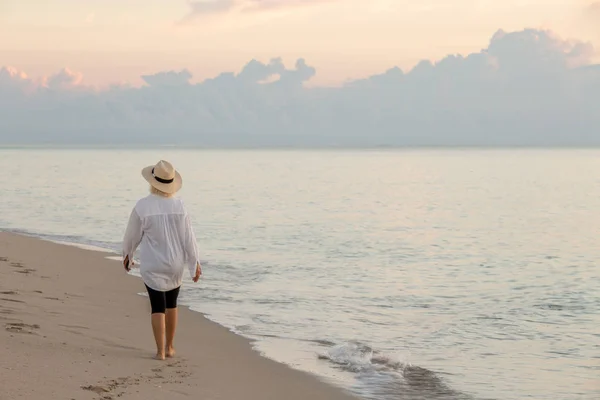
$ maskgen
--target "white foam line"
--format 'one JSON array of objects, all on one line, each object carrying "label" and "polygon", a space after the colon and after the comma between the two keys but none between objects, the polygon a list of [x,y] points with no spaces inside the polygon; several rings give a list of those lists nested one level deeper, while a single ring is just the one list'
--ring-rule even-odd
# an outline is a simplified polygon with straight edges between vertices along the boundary
[{"label": "white foam line", "polygon": [[53,243],[70,246],[80,248],[80,249],[93,251],[114,254],[114,252],[105,248],[100,247],[91,245],[63,241],[53,240],[48,239],[48,241]]}]

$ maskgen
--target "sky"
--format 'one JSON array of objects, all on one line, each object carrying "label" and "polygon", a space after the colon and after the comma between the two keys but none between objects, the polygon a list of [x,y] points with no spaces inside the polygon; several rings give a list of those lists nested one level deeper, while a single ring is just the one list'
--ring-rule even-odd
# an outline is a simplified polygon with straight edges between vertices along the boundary
[{"label": "sky", "polygon": [[496,30],[514,31],[526,28],[549,29],[561,36],[600,44],[600,3],[591,0],[266,0],[0,0],[0,65],[16,67],[34,78],[49,75],[65,67],[82,73],[87,84],[103,87],[116,83],[142,84],[141,75],[167,70],[188,69],[197,82],[225,71],[238,71],[252,58],[265,62],[279,56],[291,67],[297,58],[306,58],[319,71],[306,85],[311,86],[338,86],[350,80],[365,77],[394,66],[409,70],[422,59],[436,60],[455,53],[466,55],[484,48]]},{"label": "sky", "polygon": [[551,0],[529,1],[423,0],[419,2],[371,0],[215,0],[211,2],[169,0],[69,1],[0,0],[0,144],[165,144],[215,146],[490,146],[600,146],[600,61],[596,44],[600,43],[600,2]]}]

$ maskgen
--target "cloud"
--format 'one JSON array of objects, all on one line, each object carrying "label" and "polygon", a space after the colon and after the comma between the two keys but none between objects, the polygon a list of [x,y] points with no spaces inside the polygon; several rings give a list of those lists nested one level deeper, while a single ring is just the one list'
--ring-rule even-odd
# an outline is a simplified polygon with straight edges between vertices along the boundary
[{"label": "cloud", "polygon": [[82,85],[83,79],[83,75],[79,72],[73,71],[67,68],[65,68],[57,73],[48,77],[43,80],[43,86],[55,90],[62,90],[73,89],[77,87]]},{"label": "cloud", "polygon": [[159,87],[160,86],[177,86],[188,85],[192,75],[187,69],[184,69],[179,72],[171,71],[165,72],[161,72],[156,74],[150,75],[145,75],[141,76],[144,82],[151,86]]},{"label": "cloud", "polygon": [[308,6],[316,5],[331,2],[336,0],[247,0],[244,4],[243,11],[258,11],[275,10],[285,8],[290,8]]},{"label": "cloud", "polygon": [[530,71],[540,68],[544,70],[555,69],[561,70],[568,66],[573,67],[590,63],[594,52],[593,46],[589,43],[577,41],[570,41],[562,40],[550,31],[527,29],[523,31],[510,33],[499,30],[492,38],[487,53],[498,60],[499,64],[505,69],[513,68],[520,71]]},{"label": "cloud", "polygon": [[336,0],[190,0],[188,3],[190,10],[189,14],[185,16],[182,22],[189,22],[197,18],[204,16],[216,15],[234,11],[243,13],[252,12],[259,12],[276,10],[301,7],[315,5],[330,2]]},{"label": "cloud", "polygon": [[236,4],[236,0],[205,0],[201,1],[189,1],[188,3],[191,10],[190,11],[191,14],[196,15],[210,14],[228,11],[233,8]]},{"label": "cloud", "polygon": [[8,66],[0,68],[0,86],[5,88],[10,87],[20,87],[29,85],[31,82],[26,73],[14,67]]},{"label": "cloud", "polygon": [[23,71],[11,66],[0,67],[0,105],[3,99],[9,101],[11,97],[26,94],[30,94],[36,90],[40,84],[41,80],[37,82],[32,79]]},{"label": "cloud", "polygon": [[311,79],[316,73],[316,69],[313,67],[307,65],[304,59],[298,59],[295,65],[295,70],[283,70],[280,74],[280,80],[276,82],[282,85],[295,86],[301,86],[305,82]]},{"label": "cloud", "polygon": [[188,24],[199,18],[204,17],[217,15],[226,13],[234,9],[237,3],[237,0],[188,0],[189,12],[180,21],[176,22],[181,25]]},{"label": "cloud", "polygon": [[[316,73],[316,68],[307,65],[304,59],[298,59],[295,65],[295,69],[291,70],[286,69],[281,58],[273,58],[268,64],[264,64],[256,60],[251,60],[236,77],[237,81],[253,84],[267,82],[274,83],[278,85],[291,86],[300,86],[305,82],[311,79]],[[270,78],[276,77],[279,78],[274,80]]]},{"label": "cloud", "polygon": [[308,146],[511,145],[600,145],[600,114],[596,111],[600,100],[600,66],[592,63],[593,46],[589,43],[562,39],[550,31],[528,29],[516,32],[496,31],[485,49],[468,55],[449,55],[437,61],[424,60],[410,70],[404,71],[397,67],[366,78],[349,82],[338,88],[309,88],[304,85],[318,72],[303,59],[298,59],[292,67],[286,67],[281,57],[267,61],[251,60],[237,72],[225,72],[199,83],[192,83],[192,74],[188,70],[160,72],[142,77],[146,84],[142,87],[116,86],[102,92],[83,85],[82,75],[66,70],[42,80],[34,81],[14,68],[0,68],[0,143],[109,143],[186,144],[224,146]]},{"label": "cloud", "polygon": [[281,75],[285,71],[285,67],[281,58],[274,58],[268,64],[264,64],[256,60],[251,60],[242,70],[237,76],[237,78],[246,83],[253,83],[266,81],[275,75]]}]

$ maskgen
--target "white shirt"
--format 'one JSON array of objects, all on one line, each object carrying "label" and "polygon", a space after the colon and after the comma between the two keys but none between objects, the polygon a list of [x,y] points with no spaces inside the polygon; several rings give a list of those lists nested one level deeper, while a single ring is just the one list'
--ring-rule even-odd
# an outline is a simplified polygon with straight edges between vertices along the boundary
[{"label": "white shirt", "polygon": [[177,198],[168,198],[152,194],[139,200],[132,211],[123,241],[123,257],[129,256],[129,260],[133,260],[133,255],[139,245],[140,249],[140,273],[145,284],[152,289],[159,291],[168,291],[179,287],[182,283],[183,272],[186,265],[191,276],[195,276],[196,266],[199,261],[199,252],[189,216],[182,201]]}]

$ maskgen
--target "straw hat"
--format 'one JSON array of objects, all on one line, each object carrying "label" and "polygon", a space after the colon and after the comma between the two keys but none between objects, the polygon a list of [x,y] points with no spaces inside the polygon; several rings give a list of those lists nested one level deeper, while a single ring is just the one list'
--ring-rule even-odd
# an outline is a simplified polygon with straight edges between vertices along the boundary
[{"label": "straw hat", "polygon": [[142,175],[149,184],[155,188],[165,193],[172,194],[180,190],[182,186],[182,179],[180,175],[169,162],[162,160],[155,165],[146,167],[142,171]]}]

